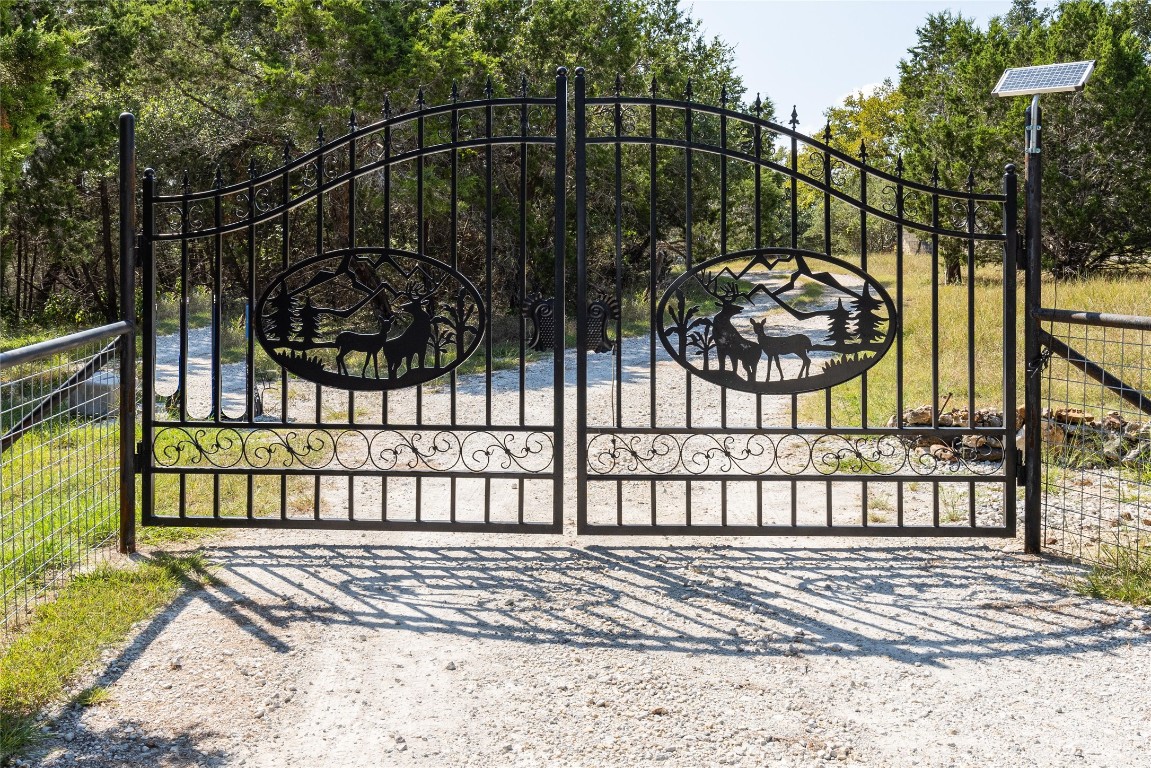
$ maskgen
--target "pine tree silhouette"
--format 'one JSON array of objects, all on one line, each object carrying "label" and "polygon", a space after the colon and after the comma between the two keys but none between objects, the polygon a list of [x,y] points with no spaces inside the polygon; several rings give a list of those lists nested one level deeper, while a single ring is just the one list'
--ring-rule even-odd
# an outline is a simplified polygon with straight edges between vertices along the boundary
[{"label": "pine tree silhouette", "polygon": [[827,316],[829,321],[828,336],[832,347],[838,351],[843,352],[847,351],[851,342],[855,340],[855,335],[850,324],[853,315],[843,306],[842,299],[839,299],[835,309],[828,311]]},{"label": "pine tree silhouette", "polygon": [[305,301],[304,305],[300,313],[300,321],[298,334],[298,338],[306,345],[311,346],[321,333],[322,315],[314,306],[309,296]]},{"label": "pine tree silhouette", "polygon": [[864,292],[853,304],[855,324],[855,332],[862,345],[869,346],[874,344],[884,338],[884,334],[878,327],[887,321],[874,311],[882,306],[882,302],[870,293],[870,286],[866,286]]},{"label": "pine tree silhouette", "polygon": [[267,317],[271,324],[271,328],[267,329],[267,334],[270,339],[285,342],[289,341],[295,330],[299,302],[282,287],[280,291],[271,303],[273,310],[271,315]]}]

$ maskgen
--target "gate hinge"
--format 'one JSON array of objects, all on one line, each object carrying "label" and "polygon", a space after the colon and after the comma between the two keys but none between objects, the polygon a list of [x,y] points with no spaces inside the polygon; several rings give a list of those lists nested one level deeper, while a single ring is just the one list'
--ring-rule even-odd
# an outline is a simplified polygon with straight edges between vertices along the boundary
[{"label": "gate hinge", "polygon": [[1024,487],[1026,483],[1026,467],[1023,459],[1025,454],[1023,450],[1019,449],[1018,447],[1014,447],[1015,455],[1015,478],[1017,487]]},{"label": "gate hinge", "polygon": [[1027,269],[1027,253],[1026,232],[1024,236],[1015,238],[1016,248],[1016,252],[1015,256],[1017,271],[1022,271]]},{"label": "gate hinge", "polygon": [[145,455],[144,444],[143,442],[137,442],[134,458],[134,474],[142,474],[142,468],[146,459]]}]

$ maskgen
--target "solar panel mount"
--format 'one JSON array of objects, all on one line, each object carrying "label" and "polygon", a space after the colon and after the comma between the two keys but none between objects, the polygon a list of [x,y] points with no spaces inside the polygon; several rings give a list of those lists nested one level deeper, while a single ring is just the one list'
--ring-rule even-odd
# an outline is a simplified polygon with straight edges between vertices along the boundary
[{"label": "solar panel mount", "polygon": [[992,93],[1001,97],[1075,91],[1082,90],[1094,67],[1095,60],[1043,65],[1008,69],[1004,72]]}]

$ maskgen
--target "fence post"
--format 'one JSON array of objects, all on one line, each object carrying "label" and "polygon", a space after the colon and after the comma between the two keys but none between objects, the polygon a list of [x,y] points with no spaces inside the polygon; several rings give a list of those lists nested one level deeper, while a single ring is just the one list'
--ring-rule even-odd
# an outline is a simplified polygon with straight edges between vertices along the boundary
[{"label": "fence post", "polygon": [[120,430],[120,478],[119,551],[126,554],[136,551],[135,525],[136,423],[135,341],[136,337],[135,314],[135,269],[136,259],[135,236],[135,152],[134,115],[124,112],[119,119],[119,209],[121,318],[129,324],[132,329],[120,336],[119,426]]},{"label": "fence post", "polygon": [[1041,112],[1036,96],[1028,109],[1025,130],[1027,137],[1025,161],[1026,165],[1026,268],[1024,313],[1025,333],[1025,479],[1024,552],[1037,555],[1041,550],[1042,502],[1042,465],[1041,384],[1042,364],[1037,314],[1041,301],[1042,255],[1041,233],[1042,169],[1041,146]]}]

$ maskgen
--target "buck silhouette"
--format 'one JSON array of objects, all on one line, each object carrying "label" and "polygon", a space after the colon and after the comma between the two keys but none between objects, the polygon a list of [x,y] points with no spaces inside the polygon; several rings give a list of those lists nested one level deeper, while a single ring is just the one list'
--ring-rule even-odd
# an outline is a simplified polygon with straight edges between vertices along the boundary
[{"label": "buck silhouette", "polygon": [[351,331],[341,331],[335,338],[335,344],[338,351],[336,361],[338,374],[350,375],[346,362],[347,355],[352,352],[359,352],[365,355],[361,373],[362,377],[367,378],[367,368],[370,361],[374,366],[375,378],[380,379],[379,355],[387,343],[387,337],[394,319],[394,315],[389,317],[379,316],[380,330],[375,333],[363,333]]},{"label": "buck silhouette", "polygon": [[[437,319],[434,315],[434,294],[443,280],[425,291],[416,291],[411,288],[399,295],[407,299],[397,307],[411,316],[411,322],[398,336],[384,341],[383,347],[387,361],[389,378],[396,378],[401,361],[406,365],[406,371],[410,372],[416,367],[423,368],[428,346],[432,338],[433,326]],[[418,361],[418,366],[414,366],[414,361]]]},{"label": "buck silhouette", "polygon": [[749,381],[755,381],[756,372],[762,352],[759,345],[748,340],[737,330],[731,321],[733,316],[742,311],[743,307],[735,303],[737,292],[733,291],[720,295],[713,294],[720,300],[716,306],[721,310],[711,319],[720,372],[725,370],[725,360],[730,359],[733,373],[738,374],[738,369],[741,364]]},{"label": "buck silhouette", "polygon": [[810,338],[803,334],[794,334],[783,336],[771,336],[765,332],[765,320],[759,320],[751,319],[751,324],[758,338],[759,346],[767,357],[767,381],[770,381],[772,360],[774,360],[781,380],[784,378],[780,360],[781,355],[793,354],[800,358],[802,363],[798,378],[808,376],[811,362],[808,354],[812,346]]}]

